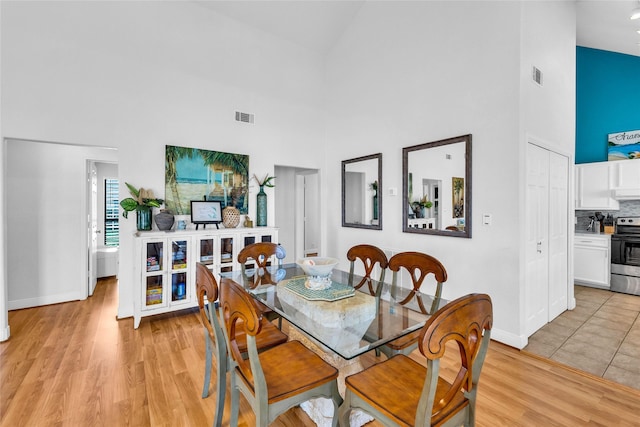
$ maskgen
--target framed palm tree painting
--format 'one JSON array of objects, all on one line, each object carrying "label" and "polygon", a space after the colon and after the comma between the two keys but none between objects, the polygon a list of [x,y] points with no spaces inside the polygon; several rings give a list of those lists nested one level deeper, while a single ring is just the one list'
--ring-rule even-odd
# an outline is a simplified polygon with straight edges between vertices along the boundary
[{"label": "framed palm tree painting", "polygon": [[222,208],[229,206],[234,206],[243,214],[248,213],[248,188],[249,156],[246,155],[167,145],[166,150],[165,173],[165,206],[176,215],[187,215],[191,213],[191,200],[207,200],[220,202]]}]

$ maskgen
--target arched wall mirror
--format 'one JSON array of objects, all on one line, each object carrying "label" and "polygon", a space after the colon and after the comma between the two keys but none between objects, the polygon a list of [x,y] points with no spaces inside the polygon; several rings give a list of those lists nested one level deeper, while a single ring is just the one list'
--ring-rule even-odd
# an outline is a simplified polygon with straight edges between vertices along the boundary
[{"label": "arched wall mirror", "polygon": [[471,134],[403,148],[403,232],[429,234],[457,237],[471,238],[472,221],[471,214],[471,151],[472,137]]},{"label": "arched wall mirror", "polygon": [[379,192],[382,188],[382,153],[342,161],[342,226],[382,230],[382,198]]}]

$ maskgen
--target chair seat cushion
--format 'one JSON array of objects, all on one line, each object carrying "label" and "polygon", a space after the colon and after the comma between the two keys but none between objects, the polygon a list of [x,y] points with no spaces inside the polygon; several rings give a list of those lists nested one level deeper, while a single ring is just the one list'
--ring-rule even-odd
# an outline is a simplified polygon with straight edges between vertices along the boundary
[{"label": "chair seat cushion", "polygon": [[[425,367],[405,355],[396,355],[390,359],[372,366],[362,372],[349,376],[345,380],[347,389],[354,393],[391,419],[402,425],[414,426],[416,412],[427,372]],[[431,424],[437,425],[469,403],[462,393],[457,392],[450,406],[432,415]],[[451,387],[451,384],[439,377],[434,403],[434,408]]]},{"label": "chair seat cushion", "polygon": [[290,341],[265,351],[259,354],[260,361],[268,388],[268,400],[269,404],[279,401],[314,388],[338,378],[338,370],[324,361],[317,355],[298,341]]}]

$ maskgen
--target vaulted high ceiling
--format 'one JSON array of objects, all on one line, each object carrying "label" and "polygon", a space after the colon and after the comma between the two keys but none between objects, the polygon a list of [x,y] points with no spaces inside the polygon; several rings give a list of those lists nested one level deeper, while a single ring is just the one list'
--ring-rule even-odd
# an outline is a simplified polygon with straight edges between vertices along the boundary
[{"label": "vaulted high ceiling", "polygon": [[[276,1],[205,1],[197,1],[202,6],[216,11],[229,17],[323,54],[327,53],[340,37],[366,1],[304,0]],[[640,20],[631,21],[629,17],[631,10],[640,5],[637,0],[576,0],[577,29],[577,45],[633,55],[640,56],[640,36],[637,32],[640,28]],[[546,1],[544,0],[527,0],[531,1]],[[568,0],[551,0],[555,1],[570,1]]]}]

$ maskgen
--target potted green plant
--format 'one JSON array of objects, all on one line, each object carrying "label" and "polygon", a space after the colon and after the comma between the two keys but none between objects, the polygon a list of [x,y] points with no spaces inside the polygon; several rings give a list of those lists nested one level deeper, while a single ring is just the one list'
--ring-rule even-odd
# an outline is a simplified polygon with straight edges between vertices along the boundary
[{"label": "potted green plant", "polygon": [[429,201],[426,196],[419,199],[412,202],[411,205],[417,218],[426,218],[426,209],[430,209],[433,205],[433,202]]},{"label": "potted green plant", "polygon": [[123,209],[123,217],[128,219],[128,213],[135,210],[137,215],[137,229],[142,231],[151,230],[151,219],[152,215],[151,210],[154,207],[158,208],[164,203],[163,199],[156,198],[152,190],[147,190],[143,188],[138,189],[130,184],[125,182],[125,184],[129,190],[132,197],[126,198],[120,201],[120,205]]},{"label": "potted green plant", "polygon": [[378,182],[376,179],[373,183],[369,184],[369,188],[373,191],[373,220],[378,220]]}]

